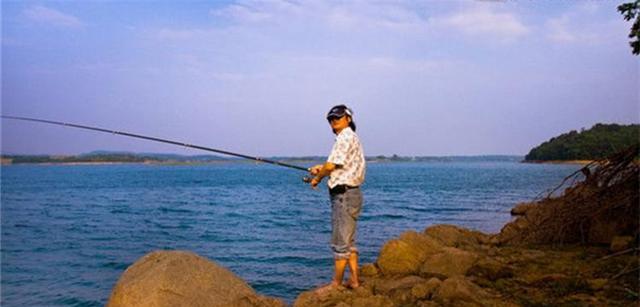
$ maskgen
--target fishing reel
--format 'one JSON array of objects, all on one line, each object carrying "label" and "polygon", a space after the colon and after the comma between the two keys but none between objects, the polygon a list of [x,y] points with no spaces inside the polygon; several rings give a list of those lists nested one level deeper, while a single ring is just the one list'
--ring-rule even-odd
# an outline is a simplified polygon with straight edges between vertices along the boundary
[{"label": "fishing reel", "polygon": [[306,176],[305,175],[302,179],[304,183],[311,183],[311,182],[313,179],[313,177]]}]

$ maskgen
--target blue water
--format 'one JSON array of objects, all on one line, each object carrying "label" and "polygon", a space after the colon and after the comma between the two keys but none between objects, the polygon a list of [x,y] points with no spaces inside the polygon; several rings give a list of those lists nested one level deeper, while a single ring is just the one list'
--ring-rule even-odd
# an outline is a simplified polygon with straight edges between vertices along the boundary
[{"label": "blue water", "polygon": [[[14,165],[1,167],[1,306],[63,305],[76,306],[100,306],[105,304],[112,288],[123,271],[138,258],[151,251],[159,249],[186,249],[209,258],[228,268],[247,281],[260,293],[291,301],[301,292],[330,280],[332,273],[332,255],[328,245],[330,230],[330,214],[326,189],[312,190],[299,179],[303,173],[273,166],[232,163],[192,166],[134,165]],[[358,240],[363,262],[374,262],[382,243],[409,229],[421,231],[430,224],[449,223],[496,233],[510,218],[509,211],[514,204],[534,198],[539,193],[556,185],[567,175],[578,169],[577,165],[542,165],[511,162],[467,161],[468,162],[370,163],[363,191],[365,203],[358,230]]]}]

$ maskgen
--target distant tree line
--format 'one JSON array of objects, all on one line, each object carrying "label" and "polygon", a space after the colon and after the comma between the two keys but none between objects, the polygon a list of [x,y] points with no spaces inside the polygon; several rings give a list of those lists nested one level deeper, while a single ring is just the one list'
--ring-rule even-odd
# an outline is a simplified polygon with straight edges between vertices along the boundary
[{"label": "distant tree line", "polygon": [[9,162],[12,163],[117,163],[200,163],[224,161],[228,161],[229,159],[214,155],[202,155],[186,156],[175,154],[147,153],[137,154],[139,153],[122,152],[96,151],[91,153],[76,155],[2,155],[3,163]]},{"label": "distant tree line", "polygon": [[579,160],[591,160],[602,159],[640,142],[640,125],[596,124],[590,129],[578,132],[574,130],[551,139],[532,149],[525,157],[525,161]]},{"label": "distant tree line", "polygon": [[47,155],[3,155],[2,158],[9,159],[14,163],[93,163],[116,162],[126,162],[139,163],[153,161],[158,161],[160,160],[154,157],[141,156],[133,154],[96,154],[94,155],[65,156]]}]

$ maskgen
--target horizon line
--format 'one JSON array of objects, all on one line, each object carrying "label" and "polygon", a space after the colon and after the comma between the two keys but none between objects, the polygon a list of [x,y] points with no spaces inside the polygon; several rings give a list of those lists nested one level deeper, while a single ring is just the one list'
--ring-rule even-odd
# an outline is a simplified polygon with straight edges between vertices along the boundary
[{"label": "horizon line", "polygon": [[[95,151],[92,151],[74,154],[37,153],[10,153],[0,152],[0,156],[11,156],[9,155],[18,156],[77,156],[95,154],[123,154],[146,155],[171,155],[187,157],[202,156],[210,156],[231,159],[241,159],[236,157],[229,157],[225,155],[217,154],[184,154],[165,152],[147,152],[125,151],[93,150]],[[489,154],[425,154],[411,154],[407,155],[395,154],[377,154],[365,155],[365,157],[374,158],[381,156],[387,157],[391,157],[395,156],[400,157],[467,157],[506,156],[505,157],[509,156],[514,157],[526,156],[526,154],[516,154],[493,153]],[[262,157],[294,158],[324,157],[326,155],[271,155],[267,156],[259,156]]]}]

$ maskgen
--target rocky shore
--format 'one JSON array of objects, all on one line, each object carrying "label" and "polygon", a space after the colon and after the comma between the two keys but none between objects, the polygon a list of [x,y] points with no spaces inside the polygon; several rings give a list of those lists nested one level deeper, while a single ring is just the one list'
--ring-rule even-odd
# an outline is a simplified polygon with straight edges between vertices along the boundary
[{"label": "rocky shore", "polygon": [[[503,227],[500,233],[491,235],[450,225],[433,225],[420,232],[408,231],[383,244],[375,263],[361,265],[361,286],[356,289],[338,289],[318,295],[313,288],[300,294],[293,303],[294,307],[317,306],[579,306],[638,306],[640,287],[639,235],[640,166],[634,163],[639,148],[632,148],[596,164],[590,164],[565,179],[570,180],[582,173],[584,180],[566,188],[560,197],[548,196],[535,202],[520,204],[511,211],[517,218]],[[157,251],[144,256],[126,270],[112,291],[108,306],[286,306],[282,300],[259,295],[243,280],[211,261],[189,252],[173,251]]]},{"label": "rocky shore", "polygon": [[[616,237],[611,246],[500,246],[494,236],[449,225],[434,225],[421,232],[408,231],[384,244],[375,263],[364,264],[361,269],[362,287],[355,289],[339,289],[318,296],[313,289],[300,294],[292,306],[603,306],[629,306],[638,302],[638,256],[633,237]],[[211,261],[190,252],[178,251],[156,251],[144,256],[126,270],[113,289],[108,306],[286,306],[282,300],[259,295],[244,281],[229,271]]]}]

